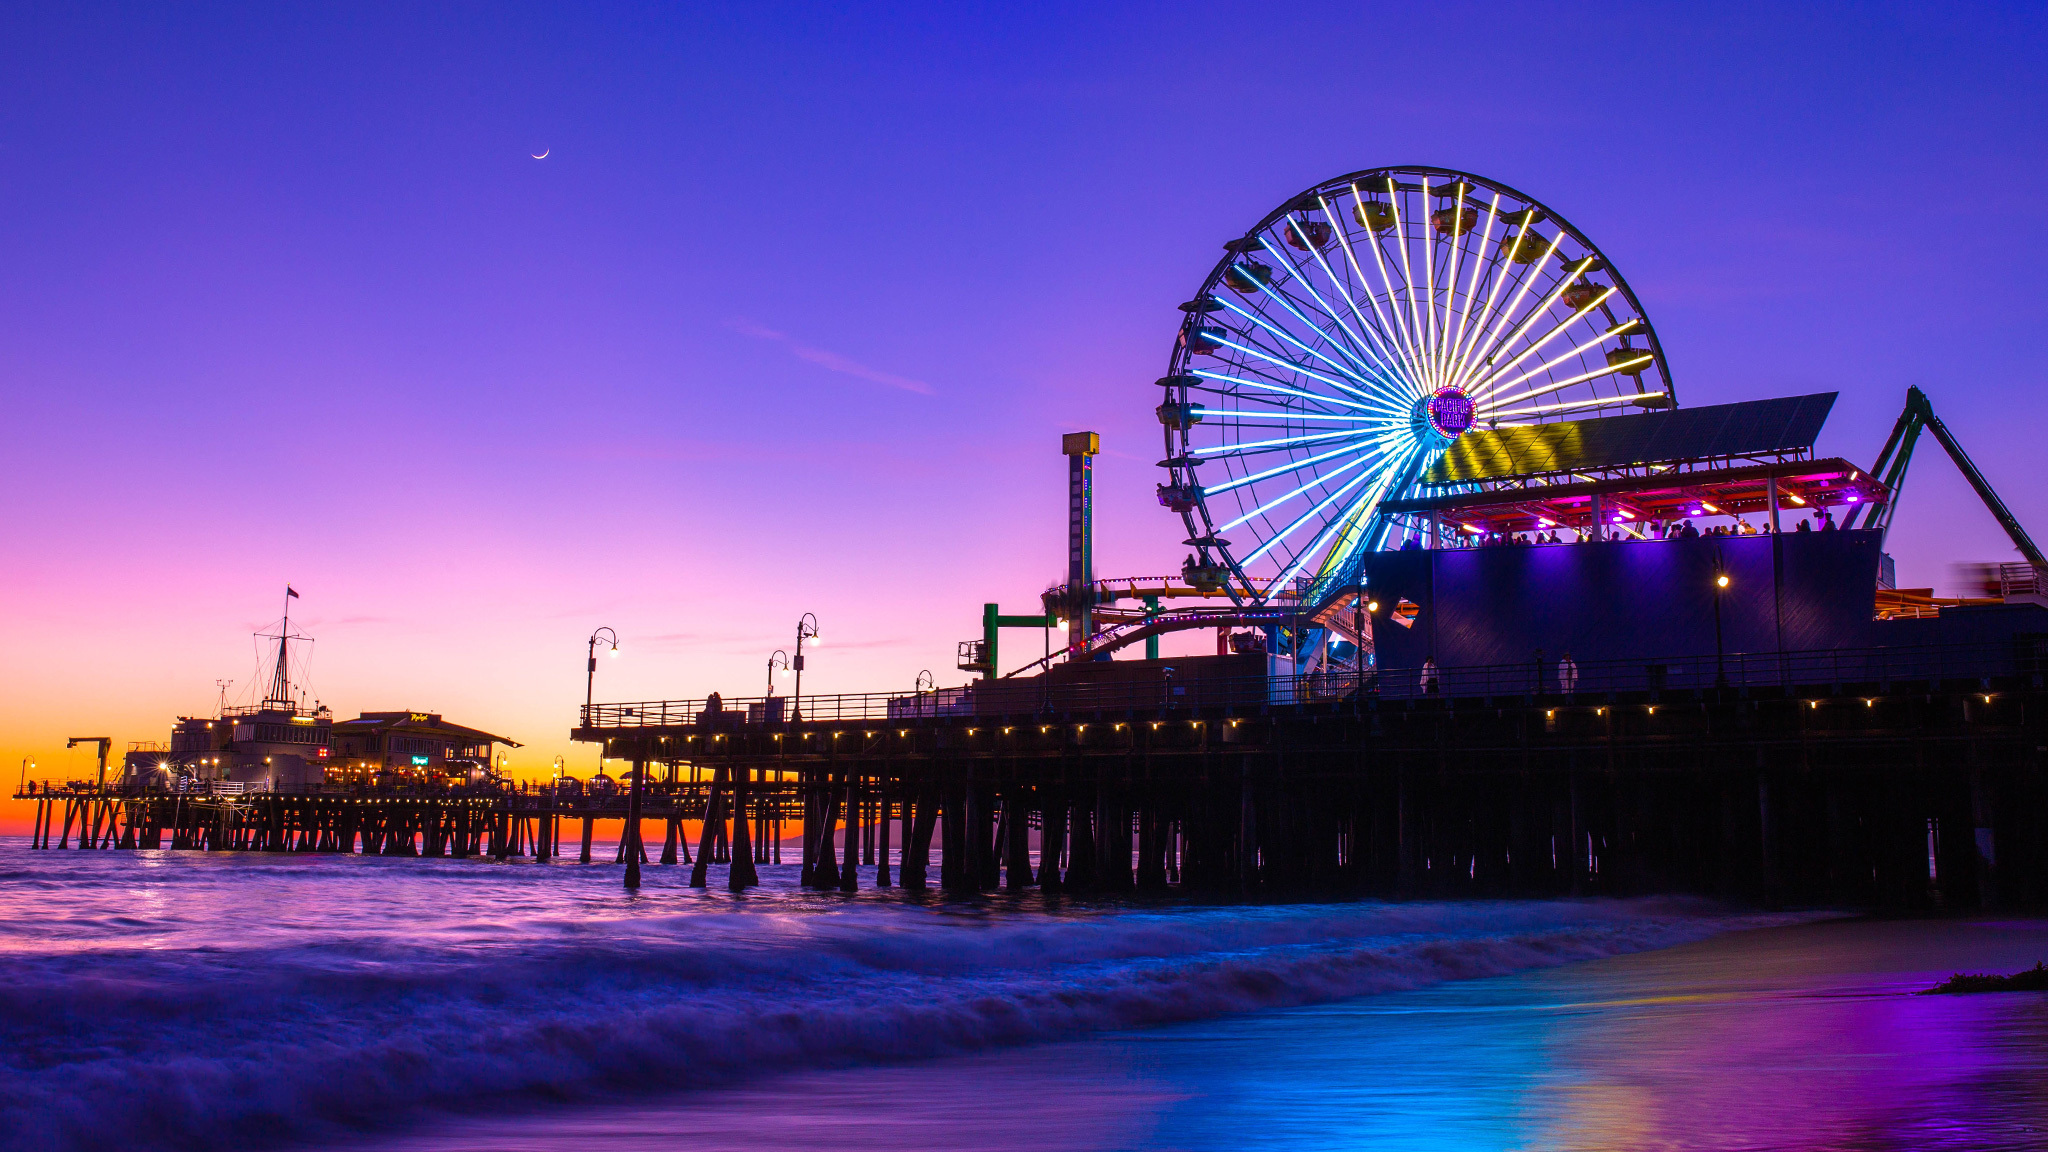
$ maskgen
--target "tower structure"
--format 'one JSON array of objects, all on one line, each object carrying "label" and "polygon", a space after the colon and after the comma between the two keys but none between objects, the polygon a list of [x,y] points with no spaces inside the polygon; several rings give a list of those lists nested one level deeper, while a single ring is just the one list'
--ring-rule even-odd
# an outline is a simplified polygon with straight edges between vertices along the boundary
[{"label": "tower structure", "polygon": [[1063,434],[1062,451],[1068,457],[1069,501],[1069,562],[1066,581],[1070,603],[1068,611],[1068,643],[1071,651],[1082,651],[1093,631],[1092,506],[1092,457],[1099,453],[1099,435],[1093,431]]}]

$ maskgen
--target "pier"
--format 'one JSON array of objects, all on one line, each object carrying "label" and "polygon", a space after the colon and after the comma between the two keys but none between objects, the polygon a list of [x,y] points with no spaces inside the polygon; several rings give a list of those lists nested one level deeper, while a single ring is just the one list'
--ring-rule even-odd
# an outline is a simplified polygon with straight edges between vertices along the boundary
[{"label": "pier", "polygon": [[1497,897],[1694,892],[1771,905],[1830,903],[1893,907],[2036,905],[2048,900],[2048,840],[2036,816],[2048,802],[2044,685],[2048,639],[1982,646],[1754,654],[1666,661],[1654,687],[1640,663],[1584,664],[1571,693],[1547,690],[1523,664],[1443,669],[1430,679],[1212,677],[1034,685],[1035,697],[950,692],[807,697],[800,719],[762,720],[758,701],[675,700],[592,705],[573,735],[634,766],[641,817],[663,831],[638,845],[626,824],[635,797],[564,795],[545,786],[477,794],[410,794],[334,786],[295,792],[166,794],[87,784],[35,789],[38,848],[154,848],[590,861],[595,828],[617,828],[614,858],[691,868],[693,884],[755,884],[754,864],[777,861],[786,828],[802,833],[801,882],[817,889],[1172,891],[1221,895]]}]

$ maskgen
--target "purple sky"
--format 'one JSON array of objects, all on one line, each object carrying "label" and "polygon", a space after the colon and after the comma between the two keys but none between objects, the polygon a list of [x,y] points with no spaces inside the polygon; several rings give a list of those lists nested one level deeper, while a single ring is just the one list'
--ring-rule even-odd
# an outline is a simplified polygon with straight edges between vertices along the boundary
[{"label": "purple sky", "polygon": [[[1152,502],[1161,440],[1150,410],[1179,314],[1227,238],[1325,177],[1391,162],[1459,166],[1525,189],[1566,215],[1618,261],[1658,328],[1685,405],[1840,389],[1821,450],[1871,460],[1911,384],[1920,384],[2025,522],[2048,535],[2048,509],[2032,480],[2043,416],[2045,18],[2039,6],[1757,6],[1147,5],[710,6],[113,8],[15,4],[0,16],[0,388],[11,437],[0,463],[0,754],[61,764],[71,730],[161,740],[172,713],[210,709],[216,678],[250,679],[250,633],[292,580],[318,645],[312,687],[337,709],[428,708],[529,742],[528,769],[564,749],[591,627],[618,627],[628,655],[601,670],[600,697],[759,693],[764,659],[811,609],[827,639],[805,686],[822,692],[906,688],[920,667],[954,683],[953,650],[989,598],[1021,612],[1060,571],[1063,430],[1099,429],[1099,572],[1161,574],[1178,564],[1180,525]],[[1903,583],[1945,585],[1950,561],[2010,558],[2010,546],[1927,442],[1890,541]]]}]

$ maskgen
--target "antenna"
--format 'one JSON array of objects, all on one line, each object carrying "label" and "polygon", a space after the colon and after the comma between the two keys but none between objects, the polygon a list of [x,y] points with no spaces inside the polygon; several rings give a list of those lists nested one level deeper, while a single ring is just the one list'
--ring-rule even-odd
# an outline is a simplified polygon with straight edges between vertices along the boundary
[{"label": "antenna", "polygon": [[219,697],[216,718],[225,717],[225,693],[235,682],[231,680],[223,680],[217,679],[215,682],[219,691]]},{"label": "antenna", "polygon": [[289,678],[289,642],[293,639],[308,639],[293,634],[290,629],[289,616],[291,601],[301,596],[288,584],[286,590],[283,617],[279,631],[275,638],[278,642],[276,660],[268,693],[262,702],[264,707],[296,711],[298,706],[294,699]]}]

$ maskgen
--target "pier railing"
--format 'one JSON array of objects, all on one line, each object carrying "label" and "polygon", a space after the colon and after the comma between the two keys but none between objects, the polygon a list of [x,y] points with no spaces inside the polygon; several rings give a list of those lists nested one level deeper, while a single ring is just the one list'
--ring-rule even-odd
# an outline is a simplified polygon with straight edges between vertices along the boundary
[{"label": "pier railing", "polygon": [[592,705],[581,717],[583,730],[686,728],[721,732],[759,724],[877,722],[961,716],[1288,705],[1360,698],[1390,700],[1535,696],[1569,701],[1632,694],[1696,693],[1716,689],[1782,689],[1824,694],[1876,694],[1920,686],[1985,686],[2001,678],[2041,676],[2048,668],[2048,636],[1978,644],[1731,653],[1579,662],[1559,657],[1476,666],[1339,669],[1300,675],[1176,680],[1172,677],[1105,683],[1055,683],[1041,679],[984,681],[935,691],[728,699],[677,699]]}]

